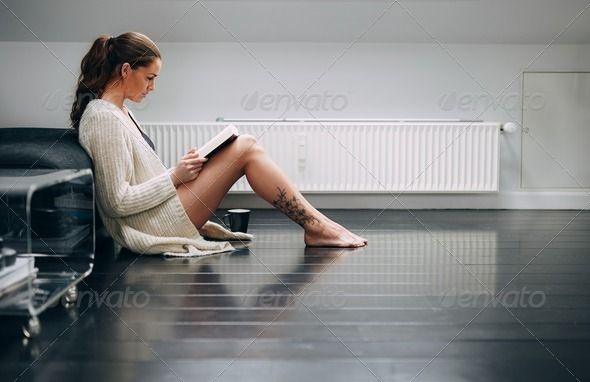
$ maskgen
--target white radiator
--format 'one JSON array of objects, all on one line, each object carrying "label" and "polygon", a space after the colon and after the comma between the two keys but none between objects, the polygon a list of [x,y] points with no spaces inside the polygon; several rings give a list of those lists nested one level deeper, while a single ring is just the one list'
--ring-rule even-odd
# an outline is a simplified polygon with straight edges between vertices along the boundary
[{"label": "white radiator", "polygon": [[[308,122],[290,123],[285,122],[267,123],[234,123],[241,133],[254,135],[271,156],[302,191],[317,192],[497,192],[499,188],[499,142],[500,124],[481,122],[368,122],[326,123]],[[223,128],[228,122],[210,123],[150,123],[142,125],[156,145],[158,153],[167,166],[173,166],[190,147],[199,147]],[[244,177],[232,187],[231,191],[252,192]]]}]

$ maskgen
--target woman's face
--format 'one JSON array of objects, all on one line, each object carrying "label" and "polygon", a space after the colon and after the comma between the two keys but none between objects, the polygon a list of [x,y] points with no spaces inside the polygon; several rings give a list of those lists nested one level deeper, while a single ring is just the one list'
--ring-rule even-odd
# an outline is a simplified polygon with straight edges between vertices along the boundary
[{"label": "woman's face", "polygon": [[123,81],[125,89],[125,98],[135,102],[141,102],[151,91],[155,90],[155,79],[159,74],[161,67],[161,58],[156,58],[147,66],[139,67],[133,70],[128,64],[124,65],[123,70],[124,77]]}]

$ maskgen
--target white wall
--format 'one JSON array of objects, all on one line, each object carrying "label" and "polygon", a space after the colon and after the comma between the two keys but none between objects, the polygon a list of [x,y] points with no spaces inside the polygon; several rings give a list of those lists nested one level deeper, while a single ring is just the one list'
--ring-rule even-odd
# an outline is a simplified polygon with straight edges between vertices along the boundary
[{"label": "white wall", "polygon": [[[249,52],[239,45],[230,43],[160,43],[165,62],[154,91],[143,104],[133,107],[141,121],[209,121],[221,116],[228,118],[313,118],[458,118],[521,123],[521,73],[539,53],[543,52],[527,70],[590,70],[590,45],[554,45],[545,50],[545,45],[446,45],[442,48],[433,44],[358,44],[347,50],[348,44],[327,43],[248,43]],[[0,42],[0,73],[0,126],[66,126],[72,92],[81,58],[89,45],[76,43],[47,43],[48,49],[39,43],[25,42]],[[503,135],[501,142],[501,193],[485,195],[403,195],[404,205],[394,203],[391,208],[581,208],[589,200],[583,191],[520,191],[521,128],[516,133]],[[319,195],[310,198],[321,207],[384,207],[392,197],[387,195],[357,196],[353,197]],[[297,96],[319,76],[319,81],[308,91],[309,97],[304,99],[311,112],[286,106],[288,94],[284,86]],[[543,100],[537,95],[525,95],[525,106],[542,107]],[[486,90],[495,96],[511,83],[499,102],[484,110],[492,101]],[[227,200],[231,205],[237,197],[243,205],[248,197],[232,195]]]}]

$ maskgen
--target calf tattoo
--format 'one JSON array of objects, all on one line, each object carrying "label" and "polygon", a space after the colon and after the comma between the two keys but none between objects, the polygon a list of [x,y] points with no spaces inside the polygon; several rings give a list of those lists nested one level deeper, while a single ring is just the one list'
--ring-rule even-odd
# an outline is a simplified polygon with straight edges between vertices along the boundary
[{"label": "calf tattoo", "polygon": [[319,223],[319,220],[314,217],[307,214],[305,209],[301,206],[301,202],[294,196],[289,200],[287,197],[286,190],[279,187],[277,187],[278,191],[278,195],[276,199],[272,201],[273,206],[281,211],[291,219],[302,227],[306,224],[310,224]]}]

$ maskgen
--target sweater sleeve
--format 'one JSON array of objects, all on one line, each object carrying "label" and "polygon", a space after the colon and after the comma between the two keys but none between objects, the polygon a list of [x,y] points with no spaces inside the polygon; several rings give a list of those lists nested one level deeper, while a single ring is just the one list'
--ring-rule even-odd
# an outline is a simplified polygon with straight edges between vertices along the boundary
[{"label": "sweater sleeve", "polygon": [[114,218],[127,216],[139,213],[157,206],[176,195],[176,189],[167,171],[141,184],[130,184],[134,173],[133,158],[128,139],[133,139],[126,132],[122,122],[116,116],[109,112],[99,112],[92,115],[88,121],[87,138],[88,150],[93,160],[98,201],[107,215]]}]

